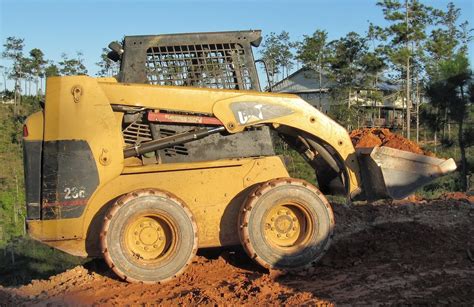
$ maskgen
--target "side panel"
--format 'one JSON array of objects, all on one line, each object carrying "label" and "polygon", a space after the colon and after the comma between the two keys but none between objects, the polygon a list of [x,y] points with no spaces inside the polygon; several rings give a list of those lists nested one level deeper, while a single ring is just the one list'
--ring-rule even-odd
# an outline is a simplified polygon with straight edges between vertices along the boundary
[{"label": "side panel", "polygon": [[[123,168],[122,138],[119,125],[111,107],[96,80],[86,77],[55,77],[47,79],[47,89],[46,94],[42,168],[42,219],[70,219],[80,217],[83,212],[88,201],[100,184],[106,182],[119,175]],[[71,230],[61,234],[66,238],[71,238]],[[80,233],[82,229],[77,229],[74,234]]]},{"label": "side panel", "polygon": [[[78,256],[100,256],[99,235],[105,213],[114,200],[118,197],[134,190],[146,188],[154,188],[164,190],[172,193],[185,202],[195,217],[198,227],[199,247],[210,247],[235,244],[239,243],[237,228],[238,213],[247,194],[254,185],[271,179],[289,176],[283,162],[278,156],[249,159],[222,160],[209,163],[180,163],[175,166],[195,167],[200,165],[202,168],[186,169],[174,169],[172,164],[155,166],[169,168],[160,171],[150,172],[150,167],[134,167],[126,168],[127,173],[119,176],[102,187],[93,195],[83,215],[79,218],[53,220],[33,221],[28,222],[29,232],[34,238],[59,249]],[[72,232],[80,227],[82,232]],[[75,240],[64,240],[66,238]]]},{"label": "side panel", "polygon": [[61,140],[57,141],[48,141],[44,142],[43,152],[42,201],[42,219],[62,219],[75,218],[81,216],[89,199],[99,184],[99,177],[98,172],[91,149],[86,141],[78,140]]},{"label": "side panel", "polygon": [[27,212],[26,217],[27,220],[33,220],[40,219],[41,215],[41,209],[40,205],[41,201],[41,170],[42,156],[43,134],[44,121],[43,118],[43,111],[35,112],[27,118],[24,125],[23,146],[24,177],[25,183],[26,209]]},{"label": "side panel", "polygon": [[[229,134],[225,135],[219,134],[214,134],[193,142],[179,145],[156,151],[161,163],[175,163],[184,162],[189,163],[199,161],[211,161],[221,159],[239,158],[244,157],[271,156],[275,155],[269,127],[262,127],[260,128],[247,131],[237,134]],[[188,131],[194,127],[190,126],[164,125],[151,125],[151,131],[154,139],[168,136],[172,134]]]},{"label": "side panel", "polygon": [[23,145],[23,157],[24,167],[26,199],[26,219],[31,220],[40,219],[41,215],[41,209],[40,205],[41,199],[41,168],[42,146],[42,140],[24,140]]}]

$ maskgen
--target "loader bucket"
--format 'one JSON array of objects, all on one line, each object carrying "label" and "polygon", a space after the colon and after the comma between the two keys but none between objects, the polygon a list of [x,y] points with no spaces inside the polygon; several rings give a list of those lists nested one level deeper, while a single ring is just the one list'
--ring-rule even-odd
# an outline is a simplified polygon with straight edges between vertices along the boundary
[{"label": "loader bucket", "polygon": [[408,196],[420,187],[430,182],[436,178],[447,174],[456,170],[456,164],[452,158],[447,160],[413,153],[387,147],[375,147],[373,148],[360,148],[356,149],[358,160],[360,165],[362,184],[366,199],[370,201],[374,200],[387,198],[396,199],[402,199]]}]

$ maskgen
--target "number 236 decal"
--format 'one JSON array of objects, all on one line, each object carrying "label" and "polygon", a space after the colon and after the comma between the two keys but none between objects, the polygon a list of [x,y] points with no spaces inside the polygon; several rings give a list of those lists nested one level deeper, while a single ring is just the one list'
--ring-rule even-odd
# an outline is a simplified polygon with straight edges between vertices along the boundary
[{"label": "number 236 decal", "polygon": [[86,192],[84,188],[70,187],[72,188],[68,187],[64,189],[65,196],[64,194],[64,199],[68,200],[71,199],[79,199],[87,197],[85,192]]}]

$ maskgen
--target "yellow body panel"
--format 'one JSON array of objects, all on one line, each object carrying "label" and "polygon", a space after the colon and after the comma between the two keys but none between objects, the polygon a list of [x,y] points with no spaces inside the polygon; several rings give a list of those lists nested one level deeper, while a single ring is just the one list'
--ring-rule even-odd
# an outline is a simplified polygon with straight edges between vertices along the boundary
[{"label": "yellow body panel", "polygon": [[31,115],[26,119],[25,123],[26,127],[29,127],[28,132],[28,136],[22,138],[26,141],[35,141],[42,140],[43,138],[43,125],[44,121],[43,117],[43,113],[44,112],[40,111]]},{"label": "yellow body panel", "polygon": [[[50,245],[76,255],[99,255],[98,237],[105,210],[114,199],[131,191],[144,188],[154,188],[171,192],[186,203],[197,221],[199,247],[208,247],[238,244],[237,229],[238,210],[250,187],[258,183],[276,178],[289,176],[284,165],[279,157],[269,157],[216,160],[218,161],[132,166],[136,158],[123,159],[124,142],[121,131],[122,116],[113,111],[111,105],[116,104],[148,108],[157,110],[162,109],[213,115],[223,122],[230,133],[239,133],[247,126],[265,123],[292,127],[324,140],[336,150],[345,163],[349,179],[348,187],[351,192],[360,187],[359,171],[353,146],[345,129],[295,95],[264,93],[245,91],[219,90],[134,84],[120,84],[109,78],[93,78],[85,76],[48,78],[43,132],[43,112],[32,115],[26,122],[30,132],[29,138],[41,139],[45,141],[66,140],[85,140],[90,147],[99,174],[99,185],[88,202],[82,215],[77,218],[28,221],[28,230],[31,236]],[[291,114],[242,124],[237,121],[230,105],[239,102],[249,102],[283,107],[291,110]]]},{"label": "yellow body panel", "polygon": [[100,183],[105,183],[119,175],[123,168],[123,141],[120,124],[116,119],[109,102],[100,87],[96,79],[88,77],[53,77],[47,79],[45,112],[44,141],[65,140],[86,140],[92,151],[95,161],[100,162],[106,154],[108,163],[97,163]]},{"label": "yellow body panel", "polygon": [[[238,244],[237,225],[238,213],[249,187],[261,182],[276,178],[289,176],[284,165],[279,157],[257,158],[222,160],[211,162],[198,162],[195,168],[189,168],[189,164],[183,168],[175,167],[173,171],[169,166],[163,165],[161,172],[156,167],[153,172],[143,172],[131,173],[130,169],[125,169],[123,174],[105,184],[98,189],[89,202],[86,211],[80,218],[56,220],[28,221],[28,229],[31,236],[40,241],[53,241],[71,239],[76,241],[67,244],[59,242],[47,242],[51,245],[73,254],[82,256],[98,254],[98,246],[96,241],[103,217],[104,210],[100,211],[107,203],[121,195],[143,188],[154,188],[170,192],[185,202],[195,217],[198,227],[199,247],[212,247]],[[91,236],[86,243],[87,233],[97,233],[95,237]]]}]

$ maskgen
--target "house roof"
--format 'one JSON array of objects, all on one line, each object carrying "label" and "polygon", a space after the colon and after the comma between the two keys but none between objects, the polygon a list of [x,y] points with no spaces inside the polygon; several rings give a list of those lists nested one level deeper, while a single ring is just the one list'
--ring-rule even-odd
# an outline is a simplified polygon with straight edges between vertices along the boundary
[{"label": "house roof", "polygon": [[[312,69],[307,67],[302,67],[287,77],[279,81],[272,86],[272,91],[277,92],[299,93],[312,92],[319,92],[320,87],[319,82],[319,73]],[[389,79],[380,76],[379,81],[376,85],[376,88],[382,91],[394,92],[400,90],[400,86],[395,84],[391,83]],[[323,71],[321,83],[321,91],[325,92],[337,86],[336,82],[328,78],[326,74]]]},{"label": "house roof", "polygon": [[[312,92],[319,91],[320,86],[319,83],[319,77],[318,73],[313,70],[309,68],[303,67],[293,73],[286,78],[279,81],[272,86],[272,91],[277,92],[288,92],[293,93]],[[331,80],[329,80],[323,73],[321,83],[321,91],[328,91],[330,88],[335,86],[335,83]]]}]

